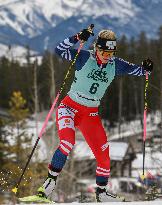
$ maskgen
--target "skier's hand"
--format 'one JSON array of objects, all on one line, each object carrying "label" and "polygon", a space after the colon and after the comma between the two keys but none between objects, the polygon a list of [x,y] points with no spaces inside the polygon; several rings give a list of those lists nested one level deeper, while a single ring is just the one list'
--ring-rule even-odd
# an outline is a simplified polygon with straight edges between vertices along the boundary
[{"label": "skier's hand", "polygon": [[144,69],[144,70],[148,71],[152,71],[153,69],[153,60],[152,62],[149,58],[147,59],[143,61],[142,60],[142,65]]},{"label": "skier's hand", "polygon": [[79,40],[84,42],[88,40],[91,35],[94,36],[93,29],[94,25],[92,23],[87,29],[83,29],[82,31],[77,34],[77,36],[78,40]]}]

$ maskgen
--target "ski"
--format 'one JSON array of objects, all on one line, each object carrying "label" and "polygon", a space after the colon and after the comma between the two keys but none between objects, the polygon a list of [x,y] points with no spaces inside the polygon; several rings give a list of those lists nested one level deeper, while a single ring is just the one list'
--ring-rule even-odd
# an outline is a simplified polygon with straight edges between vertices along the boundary
[{"label": "ski", "polygon": [[28,203],[42,203],[53,204],[56,202],[51,201],[48,199],[44,197],[40,197],[39,195],[32,195],[34,196],[29,196],[21,198],[18,198],[19,202]]}]

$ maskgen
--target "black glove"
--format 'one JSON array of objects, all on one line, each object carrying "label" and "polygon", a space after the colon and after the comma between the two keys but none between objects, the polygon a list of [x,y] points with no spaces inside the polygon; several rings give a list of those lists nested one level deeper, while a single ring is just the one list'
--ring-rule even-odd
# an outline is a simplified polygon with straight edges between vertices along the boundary
[{"label": "black glove", "polygon": [[91,24],[88,29],[84,29],[80,32],[77,34],[79,39],[79,40],[83,41],[87,41],[89,39],[90,35],[94,36],[94,34],[92,30],[94,26],[95,25]]},{"label": "black glove", "polygon": [[148,71],[152,71],[153,69],[153,60],[152,62],[149,58],[146,60],[142,61],[142,65],[144,69],[144,70]]}]

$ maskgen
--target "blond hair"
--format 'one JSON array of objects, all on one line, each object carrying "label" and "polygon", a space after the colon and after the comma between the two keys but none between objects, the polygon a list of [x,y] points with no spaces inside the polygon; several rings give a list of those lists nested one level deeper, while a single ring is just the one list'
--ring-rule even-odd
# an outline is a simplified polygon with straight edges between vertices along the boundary
[{"label": "blond hair", "polygon": [[98,35],[98,37],[109,40],[116,40],[116,38],[115,33],[111,30],[101,30]]}]

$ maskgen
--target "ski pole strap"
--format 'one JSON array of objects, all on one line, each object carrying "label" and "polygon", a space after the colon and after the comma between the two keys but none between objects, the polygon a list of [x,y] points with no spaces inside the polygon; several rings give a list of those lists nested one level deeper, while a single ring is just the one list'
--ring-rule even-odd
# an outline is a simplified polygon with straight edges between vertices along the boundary
[{"label": "ski pole strap", "polygon": [[143,141],[147,140],[146,139],[146,128],[147,122],[146,118],[147,114],[147,97],[148,83],[148,72],[146,71],[145,85],[144,98],[144,111],[143,124],[144,122],[143,131]]}]

